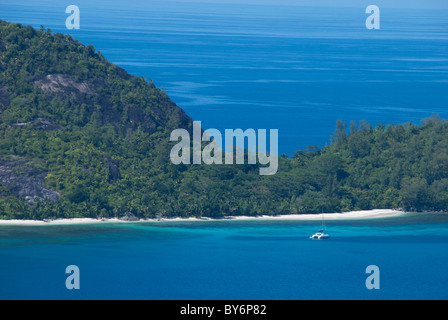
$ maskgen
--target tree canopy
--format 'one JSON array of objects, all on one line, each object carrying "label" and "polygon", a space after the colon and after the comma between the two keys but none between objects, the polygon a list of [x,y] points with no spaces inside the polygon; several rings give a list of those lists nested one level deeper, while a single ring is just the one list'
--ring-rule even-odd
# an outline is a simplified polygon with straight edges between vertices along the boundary
[{"label": "tree canopy", "polygon": [[177,128],[192,129],[192,121],[165,93],[143,78],[133,76],[109,62],[91,45],[85,46],[71,37],[0,20],[0,219],[33,219],[87,217],[119,217],[131,213],[140,217],[208,216],[215,217],[246,215],[334,212],[380,208],[403,208],[407,210],[448,210],[448,122],[436,116],[423,120],[421,124],[380,125],[373,127],[365,121],[346,123],[338,120],[331,144],[323,148],[310,147],[289,157],[279,157],[279,172],[272,176],[259,176],[259,165],[173,165],[168,157],[173,144],[169,140],[170,131]]}]

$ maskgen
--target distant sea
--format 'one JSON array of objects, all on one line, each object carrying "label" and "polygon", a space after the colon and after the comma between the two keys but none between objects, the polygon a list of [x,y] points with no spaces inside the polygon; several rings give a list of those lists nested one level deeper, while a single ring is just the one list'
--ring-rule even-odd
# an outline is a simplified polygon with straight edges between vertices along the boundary
[{"label": "distant sea", "polygon": [[308,146],[324,147],[329,141],[337,120],[366,120],[377,126],[381,121],[386,124],[417,123],[435,112],[448,119],[448,16],[447,11],[381,8],[381,30],[367,30],[365,26],[365,6],[350,8],[334,8],[175,3],[168,1],[75,1],[81,12],[81,30],[67,30],[65,26],[67,4],[59,1],[10,1],[0,0],[0,19],[39,27],[43,25],[57,32],[68,33],[86,44],[92,44],[112,62],[124,68],[132,74],[151,79],[195,120],[202,121],[203,128],[232,129],[279,129],[279,152],[289,155]]}]

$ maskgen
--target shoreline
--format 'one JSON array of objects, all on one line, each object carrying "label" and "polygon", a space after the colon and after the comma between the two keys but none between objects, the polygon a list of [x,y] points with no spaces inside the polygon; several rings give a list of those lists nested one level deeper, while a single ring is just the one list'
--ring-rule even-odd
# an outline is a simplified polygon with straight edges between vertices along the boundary
[{"label": "shoreline", "polygon": [[5,225],[28,225],[63,225],[115,223],[130,223],[153,222],[171,222],[194,221],[223,221],[236,220],[243,221],[256,220],[285,221],[289,220],[298,221],[303,221],[322,220],[322,218],[329,220],[355,220],[381,218],[392,217],[396,217],[405,214],[406,212],[390,209],[372,209],[374,210],[355,211],[343,213],[304,214],[299,214],[272,216],[265,215],[261,216],[234,216],[221,219],[207,218],[197,218],[193,217],[189,218],[182,218],[142,219],[135,221],[127,221],[116,218],[102,219],[102,220],[90,218],[59,219],[50,221],[36,220],[0,220],[0,226]]}]

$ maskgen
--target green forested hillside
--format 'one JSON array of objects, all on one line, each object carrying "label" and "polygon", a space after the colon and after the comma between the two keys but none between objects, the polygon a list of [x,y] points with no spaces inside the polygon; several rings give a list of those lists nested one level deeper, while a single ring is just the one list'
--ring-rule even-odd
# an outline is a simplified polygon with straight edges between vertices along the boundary
[{"label": "green forested hillside", "polygon": [[371,127],[367,122],[346,124],[338,122],[331,144],[322,149],[312,148],[298,152],[292,157],[281,156],[277,175],[260,177],[257,165],[173,165],[168,158],[172,145],[169,141],[170,132],[177,128],[192,129],[192,120],[151,82],[131,75],[109,62],[92,46],[85,46],[69,36],[0,21],[0,219],[34,219],[72,217],[119,217],[130,213],[142,217],[171,216],[211,216],[307,213],[401,207],[408,210],[448,210],[448,122],[435,116],[423,121],[421,125],[408,124]]}]

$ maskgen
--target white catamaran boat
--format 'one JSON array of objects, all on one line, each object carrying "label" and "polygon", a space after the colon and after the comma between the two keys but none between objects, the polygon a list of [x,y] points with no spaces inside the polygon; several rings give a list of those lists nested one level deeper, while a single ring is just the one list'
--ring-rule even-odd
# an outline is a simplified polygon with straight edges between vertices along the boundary
[{"label": "white catamaran boat", "polygon": [[324,232],[326,232],[326,228],[324,219],[324,215],[322,213],[322,229],[320,230],[316,233],[311,236],[310,239],[315,239],[320,240],[325,239],[329,239],[330,237],[329,235]]}]

